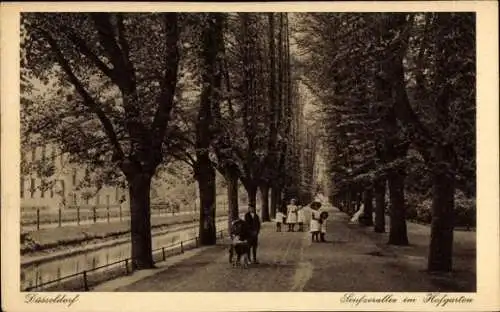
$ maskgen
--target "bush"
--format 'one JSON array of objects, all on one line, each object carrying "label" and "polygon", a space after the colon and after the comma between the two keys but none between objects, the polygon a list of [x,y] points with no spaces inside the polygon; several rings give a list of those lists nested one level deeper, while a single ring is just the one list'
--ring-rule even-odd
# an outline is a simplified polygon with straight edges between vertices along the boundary
[{"label": "bush", "polygon": [[[455,196],[454,218],[455,218],[454,226],[458,227],[475,228],[476,226],[476,203],[474,198],[467,198],[461,192],[457,192]],[[430,224],[432,219],[432,199],[430,198],[425,199],[419,203],[416,203],[414,198],[410,195],[407,200],[407,217],[408,219],[419,223]]]},{"label": "bush", "polygon": [[408,192],[405,199],[406,209],[406,215],[407,219],[414,221],[418,223],[429,224],[431,221],[431,214],[432,200],[420,194]]},{"label": "bush", "polygon": [[467,229],[476,227],[476,202],[474,198],[469,198],[465,197],[462,193],[458,193],[455,197],[455,226],[466,227]]},{"label": "bush", "polygon": [[426,224],[430,224],[432,219],[432,212],[431,214],[432,208],[432,199],[426,199],[418,205],[416,207],[416,218],[417,222],[423,223]]},{"label": "bush", "polygon": [[410,220],[416,220],[418,219],[418,215],[417,210],[418,207],[422,201],[420,197],[415,194],[414,194],[407,192],[406,195],[407,195],[405,199],[406,213],[406,218]]}]

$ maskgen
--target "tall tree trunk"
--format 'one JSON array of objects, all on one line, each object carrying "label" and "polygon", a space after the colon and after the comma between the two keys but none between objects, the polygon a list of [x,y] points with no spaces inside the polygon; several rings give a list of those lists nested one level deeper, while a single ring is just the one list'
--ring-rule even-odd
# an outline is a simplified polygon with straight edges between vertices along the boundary
[{"label": "tall tree trunk", "polygon": [[[454,223],[454,203],[455,183],[453,174],[446,165],[441,168],[435,168],[433,174],[433,195],[432,212],[431,235],[428,262],[428,270],[433,271],[448,272],[452,270],[453,233]],[[438,157],[437,162],[444,161],[448,160],[442,158],[446,152],[444,148],[439,146],[434,148]]]},{"label": "tall tree trunk", "polygon": [[378,233],[385,233],[385,203],[386,183],[386,179],[380,179],[375,182],[374,188],[375,194],[375,224],[374,231]]},{"label": "tall tree trunk", "polygon": [[340,202],[338,194],[336,195],[332,195],[332,199],[331,200],[332,202],[334,207],[339,208],[339,204]]},{"label": "tall tree trunk", "polygon": [[[280,110],[281,106],[280,97],[281,97],[279,88],[277,88],[277,74],[276,57],[275,36],[276,38],[275,29],[275,20],[274,13],[271,12],[267,14],[269,24],[268,33],[269,51],[268,49],[269,57],[269,81],[268,94],[270,114],[269,123],[269,130],[268,159],[266,164],[268,176],[272,179],[278,174],[279,166],[279,148],[277,141],[280,119]],[[275,218],[276,208],[275,187],[273,187],[271,191],[271,198],[270,217]]]},{"label": "tall tree trunk", "polygon": [[280,209],[279,205],[280,203],[281,191],[280,191],[278,186],[276,186],[271,188],[271,195],[270,214],[271,218],[275,218],[277,210]]},{"label": "tall tree trunk", "polygon": [[255,184],[251,183],[247,183],[245,186],[246,192],[247,190],[248,201],[248,205],[257,208],[256,205],[257,187]]},{"label": "tall tree trunk", "polygon": [[226,171],[225,176],[227,184],[228,209],[228,230],[230,231],[232,221],[239,219],[238,194],[238,172],[232,168],[228,168]]},{"label": "tall tree trunk", "polygon": [[337,195],[337,209],[338,207],[340,211],[345,212],[345,195],[343,191],[340,191]]},{"label": "tall tree trunk", "polygon": [[215,222],[216,206],[216,180],[215,169],[214,169],[207,153],[200,153],[197,157],[198,160],[197,165],[198,166],[197,179],[199,188],[200,200],[199,238],[202,245],[214,245],[216,242],[216,226]]},{"label": "tall tree trunk", "polygon": [[[432,150],[433,170],[433,196],[431,230],[431,236],[428,261],[428,271],[448,272],[452,270],[453,237],[454,219],[455,168],[456,158],[454,146],[449,141],[449,125],[453,123],[452,103],[454,98],[453,91],[455,87],[449,82],[454,79],[463,79],[469,85],[474,85],[474,76],[467,78],[460,78],[463,74],[463,70],[452,69],[452,65],[462,63],[456,56],[455,44],[458,40],[452,34],[461,30],[456,25],[462,24],[465,20],[448,14],[442,14],[435,19],[438,26],[437,36],[436,71],[436,83],[441,89],[435,101],[436,115],[436,123],[440,133],[440,143],[435,143]],[[474,47],[474,40],[465,39],[465,46]],[[474,71],[473,65],[470,70]]]},{"label": "tall tree trunk", "polygon": [[346,210],[346,192],[342,190],[338,193],[337,198],[338,196],[338,205],[337,207],[341,210],[339,211],[345,212]]},{"label": "tall tree trunk", "polygon": [[266,222],[270,221],[269,204],[269,187],[267,184],[263,184],[258,188],[260,189],[261,199],[261,218],[262,222]]},{"label": "tall tree trunk", "polygon": [[132,265],[132,269],[146,269],[154,267],[152,252],[150,209],[150,191],[152,175],[141,173],[136,173],[128,178],[130,202],[131,226],[131,243]]},{"label": "tall tree trunk", "polygon": [[346,205],[345,206],[345,211],[348,215],[352,216],[353,211],[355,208],[353,207],[352,192],[350,188],[346,190],[345,201]]},{"label": "tall tree trunk", "polygon": [[206,17],[205,23],[202,35],[203,48],[201,52],[204,67],[201,76],[203,85],[200,97],[200,104],[196,128],[196,151],[197,162],[196,167],[197,171],[196,175],[199,187],[200,195],[200,218],[199,231],[200,241],[202,245],[212,245],[216,243],[215,213],[216,195],[215,170],[209,156],[208,152],[213,134],[211,127],[213,124],[216,104],[220,99],[220,92],[222,81],[222,62],[219,58],[221,54],[223,42],[222,35],[223,19],[221,14],[209,13]]},{"label": "tall tree trunk", "polygon": [[404,177],[405,179],[404,170],[394,170],[388,174],[390,202],[390,230],[388,243],[394,245],[409,245],[407,234],[406,217],[406,211],[404,193]]},{"label": "tall tree trunk", "polygon": [[356,204],[356,210],[357,212],[360,208],[361,209],[362,198],[362,194],[357,188],[355,192]]},{"label": "tall tree trunk", "polygon": [[369,186],[364,192],[363,196],[364,208],[363,214],[360,219],[360,223],[365,226],[372,226],[373,224],[373,189]]}]

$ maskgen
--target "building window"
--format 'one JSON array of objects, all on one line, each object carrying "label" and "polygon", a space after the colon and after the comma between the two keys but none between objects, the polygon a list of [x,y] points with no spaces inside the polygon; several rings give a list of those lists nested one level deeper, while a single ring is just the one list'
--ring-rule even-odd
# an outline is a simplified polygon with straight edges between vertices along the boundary
[{"label": "building window", "polygon": [[52,148],[51,159],[52,164],[55,168],[56,162],[56,148],[54,147]]},{"label": "building window", "polygon": [[99,206],[100,204],[100,196],[98,193],[96,196],[96,206]]},{"label": "building window", "polygon": [[46,183],[44,179],[42,179],[41,182],[41,198],[44,198],[45,193],[46,189]]},{"label": "building window", "polygon": [[50,197],[53,198],[54,196],[54,183],[51,183],[50,190]]},{"label": "building window", "polygon": [[35,190],[35,179],[33,178],[31,178],[30,183],[30,191],[31,195],[30,193],[31,198],[34,198]]},{"label": "building window", "polygon": [[89,205],[89,202],[90,196],[86,195],[85,197],[85,201],[86,205]]},{"label": "building window", "polygon": [[76,207],[77,203],[77,198],[76,194],[73,194],[73,205],[75,205]]},{"label": "building window", "polygon": [[72,180],[72,185],[75,186],[76,186],[76,181],[77,173],[76,169],[73,169]]},{"label": "building window", "polygon": [[25,184],[25,178],[21,177],[20,182],[20,194],[21,198],[24,198]]},{"label": "building window", "polygon": [[60,180],[61,188],[61,197],[64,198],[65,198],[66,194],[65,193],[65,182],[64,180]]},{"label": "building window", "polygon": [[115,190],[115,201],[118,202],[119,200],[119,187],[116,187]]}]

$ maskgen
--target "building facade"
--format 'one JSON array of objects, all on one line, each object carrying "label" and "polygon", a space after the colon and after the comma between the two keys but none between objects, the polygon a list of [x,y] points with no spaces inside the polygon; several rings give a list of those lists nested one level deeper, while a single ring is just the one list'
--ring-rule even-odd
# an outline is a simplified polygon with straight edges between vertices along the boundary
[{"label": "building facade", "polygon": [[55,146],[47,145],[39,147],[21,151],[21,165],[31,169],[33,164],[40,163],[51,163],[54,169],[53,174],[49,177],[42,178],[36,172],[36,170],[25,170],[21,174],[20,188],[21,206],[22,209],[31,208],[56,209],[60,208],[64,209],[73,206],[85,206],[110,207],[119,205],[122,198],[128,199],[128,190],[119,187],[109,186],[105,186],[91,196],[84,190],[79,190],[78,186],[84,177],[86,170],[83,166],[74,165],[69,163],[66,155],[61,153]]}]

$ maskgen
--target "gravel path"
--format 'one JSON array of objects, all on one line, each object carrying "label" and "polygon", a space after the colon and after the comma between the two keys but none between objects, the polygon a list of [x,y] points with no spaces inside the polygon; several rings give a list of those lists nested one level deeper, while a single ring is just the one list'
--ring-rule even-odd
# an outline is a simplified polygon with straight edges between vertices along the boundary
[{"label": "gravel path", "polygon": [[324,291],[333,292],[454,292],[475,291],[475,232],[461,232],[456,234],[455,253],[455,273],[439,275],[430,275],[425,272],[429,234],[429,227],[408,223],[408,231],[410,246],[389,246],[385,244],[388,234],[374,233],[372,227],[366,228],[348,224],[348,216],[336,210],[331,210],[326,243],[311,243],[308,233],[292,232],[274,232],[274,224],[268,223],[263,225],[258,253],[260,264],[252,265],[247,269],[232,268],[228,262],[227,242],[208,249],[151,276],[117,288],[115,291],[191,292],[198,291],[223,292],[282,292],[293,291],[320,292]]}]

